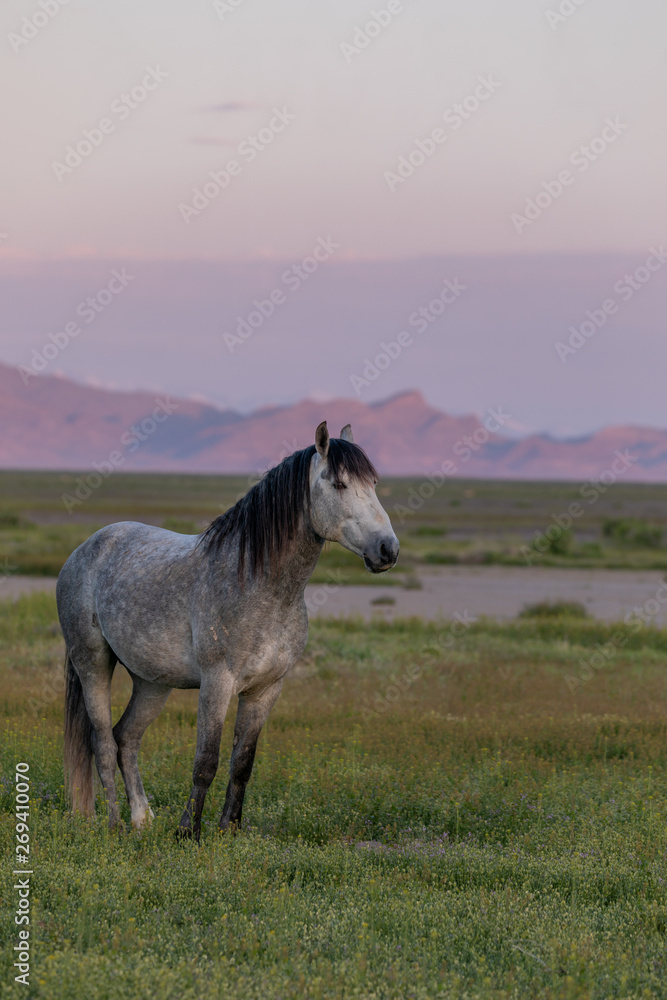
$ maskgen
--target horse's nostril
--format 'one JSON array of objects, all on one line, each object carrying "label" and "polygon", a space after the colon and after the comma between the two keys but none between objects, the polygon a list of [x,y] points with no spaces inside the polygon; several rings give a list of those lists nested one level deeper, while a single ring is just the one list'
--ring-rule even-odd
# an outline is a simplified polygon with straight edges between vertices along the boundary
[{"label": "horse's nostril", "polygon": [[381,543],[380,550],[380,554],[382,558],[386,560],[388,556],[388,551],[387,547],[385,543]]}]

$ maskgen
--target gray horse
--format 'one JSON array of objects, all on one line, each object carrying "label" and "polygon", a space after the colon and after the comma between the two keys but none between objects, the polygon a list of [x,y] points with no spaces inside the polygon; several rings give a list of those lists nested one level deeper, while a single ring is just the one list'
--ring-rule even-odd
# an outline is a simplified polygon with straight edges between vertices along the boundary
[{"label": "gray horse", "polygon": [[[187,536],[135,522],[114,523],[95,533],[72,553],[60,573],[57,588],[58,612],[66,644],[65,766],[73,809],[87,815],[94,814],[93,755],[105,791],[112,828],[120,821],[115,785],[116,764],[120,765],[135,827],[139,828],[152,816],[138,768],[139,745],[147,726],[158,716],[172,688],[200,688],[192,790],[178,829],[181,836],[198,838],[205,795],[217,771],[223,722],[233,694],[239,697],[228,786],[220,824],[222,830],[240,825],[245,789],[251,774],[259,733],[279,695],[286,674],[305,649],[308,627],[304,590],[326,540],[336,541],[362,558],[370,572],[379,573],[396,565],[399,546],[387,515],[376,497],[377,472],[363,450],[355,444],[348,424],[337,439],[330,439],[325,421],[316,429],[315,444],[286,458],[201,535]],[[123,664],[133,680],[133,694],[121,718],[112,729],[110,686],[116,662]]]}]

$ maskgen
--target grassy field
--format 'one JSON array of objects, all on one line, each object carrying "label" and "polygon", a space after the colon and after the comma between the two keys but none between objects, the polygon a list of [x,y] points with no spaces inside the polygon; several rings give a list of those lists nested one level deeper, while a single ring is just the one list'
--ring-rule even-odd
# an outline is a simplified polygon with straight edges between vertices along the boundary
[{"label": "grassy field", "polygon": [[[621,1000],[665,997],[667,977],[667,631],[631,629],[573,617],[528,617],[502,625],[483,620],[466,628],[418,622],[314,621],[307,650],[265,727],[246,801],[245,832],[235,838],[218,836],[216,825],[226,782],[224,765],[209,794],[201,847],[176,843],[172,835],[189,786],[195,739],[195,693],[175,693],[143,742],[142,771],[157,819],[145,834],[108,835],[102,812],[90,823],[67,816],[61,770],[61,642],[52,596],[40,594],[0,607],[0,663],[3,857],[1,997],[108,1000],[170,1000],[326,998],[481,998]],[[15,895],[11,889],[15,764],[29,763],[31,780],[32,970],[29,988],[12,983]],[[116,717],[129,693],[120,669],[113,695]],[[222,740],[227,758],[231,738],[228,725]]]},{"label": "grassy field", "polygon": [[[332,575],[341,583],[376,583],[414,586],[419,567],[449,564],[489,564],[648,569],[667,569],[667,485],[625,484],[621,481],[610,486],[583,484],[452,480],[439,487],[420,479],[387,479],[377,489],[401,542],[401,558],[396,572],[379,578],[365,572],[360,560],[336,546],[326,548],[313,582],[326,582]],[[68,510],[62,496],[76,497],[79,474],[68,472],[0,472],[0,571],[56,576],[69,553],[96,529],[113,521],[135,519],[186,532],[197,532],[244,494],[256,479],[251,477],[150,474],[115,474]],[[574,503],[580,511],[574,518],[567,512]],[[565,525],[570,516],[572,527],[561,531],[556,522]]]}]

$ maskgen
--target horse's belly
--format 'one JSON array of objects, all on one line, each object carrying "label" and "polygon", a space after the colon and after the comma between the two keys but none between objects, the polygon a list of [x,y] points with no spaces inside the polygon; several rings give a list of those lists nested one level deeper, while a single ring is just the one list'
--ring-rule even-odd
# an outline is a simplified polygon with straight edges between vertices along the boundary
[{"label": "horse's belly", "polygon": [[148,681],[156,682],[179,688],[200,687],[200,669],[193,652],[189,629],[165,625],[140,629],[125,628],[120,621],[105,622],[103,615],[100,624],[105,638],[122,664],[132,673]]}]

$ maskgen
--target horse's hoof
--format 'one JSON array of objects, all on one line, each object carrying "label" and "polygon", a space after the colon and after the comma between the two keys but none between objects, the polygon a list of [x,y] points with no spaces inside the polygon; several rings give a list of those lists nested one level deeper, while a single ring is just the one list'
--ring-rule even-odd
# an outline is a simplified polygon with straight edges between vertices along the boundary
[{"label": "horse's hoof", "polygon": [[153,811],[149,808],[143,813],[138,813],[132,819],[131,824],[133,829],[137,832],[141,832],[149,827],[155,817]]},{"label": "horse's hoof", "polygon": [[229,833],[234,837],[240,830],[240,823],[234,821],[229,822],[221,823],[219,825],[219,832],[223,835]]},{"label": "horse's hoof", "polygon": [[193,831],[189,828],[181,828],[179,827],[175,833],[175,836],[178,841],[194,841],[198,846],[200,841],[200,831]]}]

